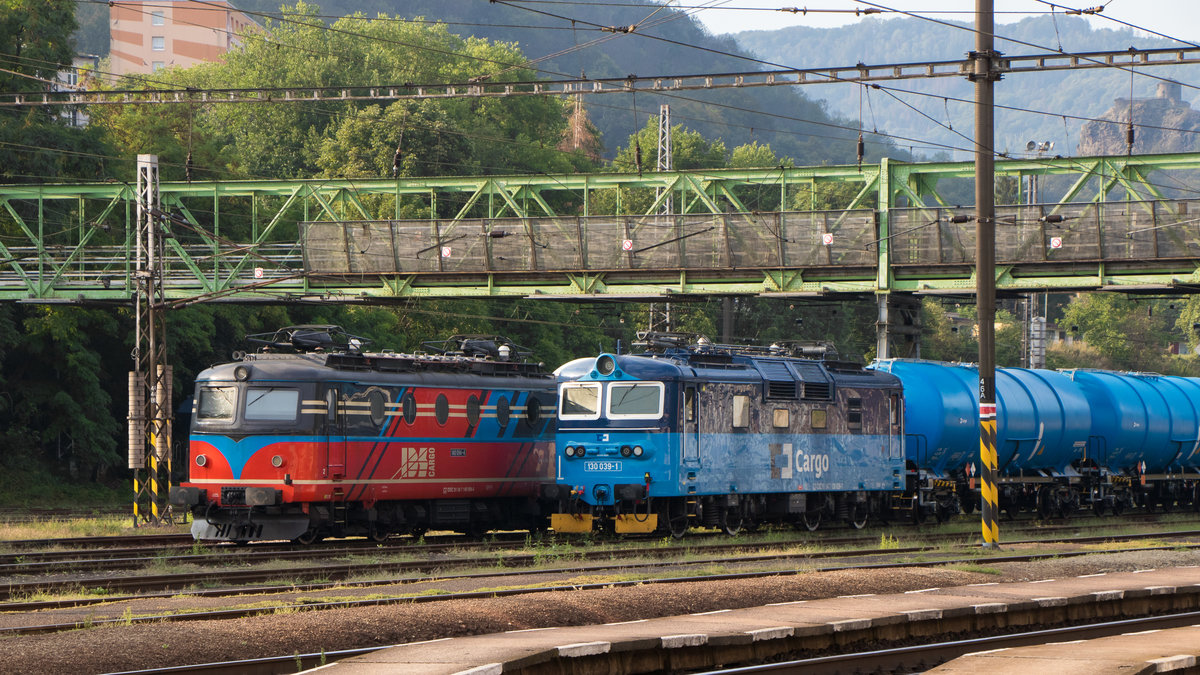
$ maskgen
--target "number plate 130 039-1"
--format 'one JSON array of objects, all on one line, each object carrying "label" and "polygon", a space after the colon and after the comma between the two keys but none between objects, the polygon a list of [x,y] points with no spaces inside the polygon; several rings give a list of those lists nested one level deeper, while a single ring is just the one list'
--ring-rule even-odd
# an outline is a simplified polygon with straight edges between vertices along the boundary
[{"label": "number plate 130 039-1", "polygon": [[585,471],[608,472],[618,472],[622,470],[622,462],[618,461],[587,461],[585,464]]}]

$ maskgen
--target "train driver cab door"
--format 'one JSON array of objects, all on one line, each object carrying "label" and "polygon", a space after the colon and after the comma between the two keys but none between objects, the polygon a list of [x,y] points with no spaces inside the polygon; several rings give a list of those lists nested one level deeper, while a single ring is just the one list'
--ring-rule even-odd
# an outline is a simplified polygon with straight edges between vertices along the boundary
[{"label": "train driver cab door", "polygon": [[701,418],[700,407],[700,399],[697,387],[693,384],[686,384],[683,388],[681,423],[682,451],[682,463],[688,467],[698,467],[700,463],[700,435],[699,422]]},{"label": "train driver cab door", "polygon": [[327,449],[327,468],[326,477],[336,481],[345,478],[346,446],[343,409],[341,403],[340,387],[336,384],[328,384],[325,393],[326,412],[324,420],[324,427]]},{"label": "train driver cab door", "polygon": [[904,417],[903,400],[900,394],[894,393],[889,395],[888,416],[887,452],[889,458],[904,458],[904,430],[903,423]]}]

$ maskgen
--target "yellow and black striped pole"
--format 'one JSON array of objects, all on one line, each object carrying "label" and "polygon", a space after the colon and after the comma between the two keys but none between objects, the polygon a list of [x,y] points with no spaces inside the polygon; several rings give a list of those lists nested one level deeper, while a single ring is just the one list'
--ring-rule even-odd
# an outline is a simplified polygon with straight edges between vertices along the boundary
[{"label": "yellow and black striped pole", "polygon": [[149,482],[151,505],[151,511],[154,524],[160,524],[159,501],[158,492],[159,476],[158,459],[152,452],[149,457],[150,466],[149,477]]},{"label": "yellow and black striped pole", "polygon": [[984,547],[998,547],[997,502],[996,474],[997,470],[996,441],[995,352],[995,231],[994,111],[993,85],[1000,77],[995,66],[995,60],[999,55],[994,49],[994,23],[993,0],[976,0],[976,49],[972,53],[973,67],[968,76],[975,86],[975,177],[976,233],[976,290],[979,349],[980,459],[982,482],[982,508]]},{"label": "yellow and black striped pole", "polygon": [[988,548],[999,547],[997,471],[998,465],[996,442],[996,407],[994,403],[980,403],[980,460],[982,482],[981,487],[983,547]]}]

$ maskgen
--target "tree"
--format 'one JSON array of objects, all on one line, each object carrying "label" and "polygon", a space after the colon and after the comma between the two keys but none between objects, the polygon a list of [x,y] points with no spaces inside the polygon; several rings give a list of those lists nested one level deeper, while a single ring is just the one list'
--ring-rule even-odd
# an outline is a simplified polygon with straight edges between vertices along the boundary
[{"label": "tree", "polygon": [[[63,176],[94,176],[99,173],[102,159],[107,153],[97,131],[69,126],[56,107],[49,106],[40,108],[9,108],[0,113],[0,179],[6,182],[52,181]],[[53,88],[60,70],[70,69],[74,52],[69,38],[76,25],[74,17],[75,3],[68,0],[1,0],[0,5],[0,53],[6,54],[6,63],[0,74],[0,90],[7,92],[38,92]]]},{"label": "tree", "polygon": [[[568,172],[591,166],[580,154],[564,153],[555,147],[566,126],[566,103],[553,97],[518,97],[499,99],[468,99],[380,104],[352,102],[221,104],[173,112],[169,118],[149,125],[135,105],[100,112],[96,121],[120,141],[123,152],[150,152],[176,160],[192,150],[197,169],[241,177],[296,178],[318,176],[391,177],[397,147],[401,147],[401,175],[429,175],[540,172]],[[226,53],[222,61],[163,71],[155,77],[171,86],[206,88],[248,87],[363,86],[387,83],[458,82],[482,78],[496,83],[534,77],[516,46],[450,35],[444,26],[398,21],[369,21],[360,15],[345,17],[328,26],[317,15],[318,7],[301,2],[285,10],[285,19],[266,22],[267,32],[243,35],[243,47]]]},{"label": "tree", "polygon": [[1166,348],[1172,337],[1169,328],[1176,323],[1175,319],[1154,311],[1154,302],[1145,303],[1125,295],[1099,293],[1079,294],[1064,310],[1063,323],[1078,327],[1078,337],[1118,369],[1151,371],[1165,370]]}]

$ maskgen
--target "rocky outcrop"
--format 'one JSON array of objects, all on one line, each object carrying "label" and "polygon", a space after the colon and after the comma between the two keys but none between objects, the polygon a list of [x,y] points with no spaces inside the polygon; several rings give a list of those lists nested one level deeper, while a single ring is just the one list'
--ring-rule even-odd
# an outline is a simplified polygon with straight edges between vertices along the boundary
[{"label": "rocky outcrop", "polygon": [[1200,151],[1200,113],[1192,109],[1188,102],[1181,100],[1179,83],[1159,83],[1156,98],[1134,99],[1131,106],[1129,98],[1117,98],[1112,108],[1102,116],[1103,121],[1087,122],[1081,130],[1077,156],[1119,155],[1127,152],[1127,129],[1131,111],[1135,130],[1132,154],[1180,153]]}]

